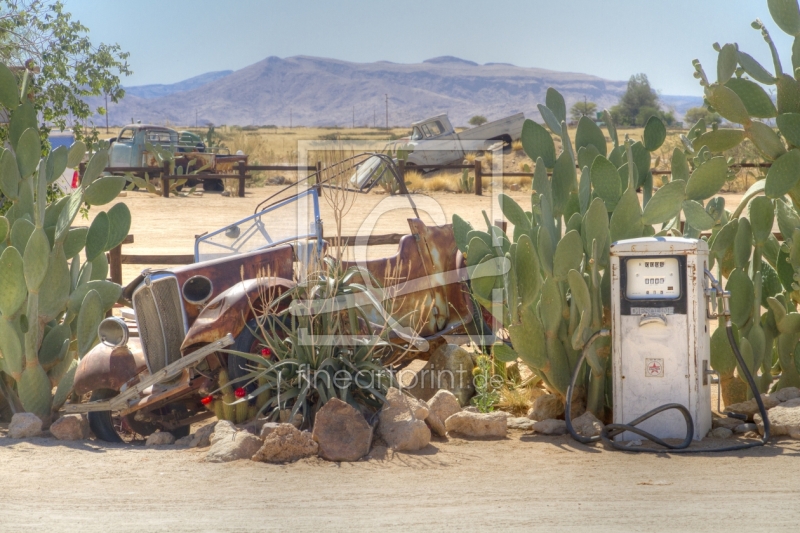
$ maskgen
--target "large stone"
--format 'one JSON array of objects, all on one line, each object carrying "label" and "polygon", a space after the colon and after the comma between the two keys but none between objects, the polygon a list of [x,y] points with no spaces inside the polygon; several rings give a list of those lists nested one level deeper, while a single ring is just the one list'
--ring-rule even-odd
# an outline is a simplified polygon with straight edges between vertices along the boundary
[{"label": "large stone", "polygon": [[567,433],[566,424],[564,420],[550,419],[539,421],[532,426],[535,432],[547,435],[563,435]]},{"label": "large stone", "polygon": [[171,445],[176,442],[175,436],[168,432],[157,431],[147,437],[145,445],[148,446]]},{"label": "large stone", "polygon": [[586,437],[592,437],[600,435],[603,429],[604,425],[592,412],[586,411],[584,414],[572,420],[573,429],[580,435]]},{"label": "large stone", "polygon": [[273,463],[284,463],[293,462],[303,458],[313,456],[318,453],[318,443],[314,441],[310,433],[306,431],[301,432],[291,424],[282,424],[270,432],[268,436],[264,439],[263,444],[252,456],[252,460]]},{"label": "large stone", "polygon": [[217,422],[214,426],[213,432],[211,434],[209,440],[210,445],[212,446],[217,442],[221,440],[232,440],[237,432],[237,429],[233,423],[229,421],[222,420]]},{"label": "large stone", "polygon": [[710,436],[716,438],[722,439],[726,439],[732,436],[733,432],[732,430],[724,427],[717,427],[710,432]]},{"label": "large stone", "polygon": [[215,424],[208,424],[200,428],[193,434],[181,438],[175,441],[175,445],[180,447],[197,448],[203,448],[211,445],[210,440],[211,435],[215,432]]},{"label": "large stone", "polygon": [[260,430],[259,436],[263,440],[275,429],[280,426],[280,423],[272,422],[267,423],[263,424]]},{"label": "large stone", "polygon": [[757,425],[753,423],[741,423],[733,428],[733,432],[737,434],[742,434],[742,435],[753,432],[757,431]]},{"label": "large stone", "polygon": [[[772,436],[788,436],[795,439],[800,439],[800,405],[788,406],[782,404],[769,410],[768,415],[770,423],[770,431]],[[760,414],[755,414],[754,420],[758,428],[758,432],[762,435],[764,434],[764,427],[762,418]]]},{"label": "large stone", "polygon": [[[726,411],[745,415],[751,420],[755,414],[759,413],[759,409],[755,398],[742,402],[726,406]],[[762,394],[761,397],[765,407],[768,410],[780,404],[780,401],[771,395],[766,394]]]},{"label": "large stone", "polygon": [[336,398],[332,398],[316,414],[312,435],[312,437],[319,445],[319,456],[330,461],[356,461],[369,453],[373,430],[362,414],[350,405]]},{"label": "large stone", "polygon": [[454,394],[446,390],[439,390],[427,403],[429,409],[429,413],[425,421],[436,435],[441,436],[445,436],[446,432],[445,421],[451,416],[461,410],[459,401]]},{"label": "large stone", "polygon": [[[428,416],[429,411],[426,405],[405,394],[392,386],[386,394],[387,401],[379,413],[379,421],[378,432],[389,447],[396,451],[415,451],[423,448],[429,444],[431,437],[431,432],[424,420]],[[425,405],[424,410],[421,405]]]},{"label": "large stone", "polygon": [[67,440],[71,441],[78,440],[83,440],[89,437],[89,430],[88,419],[81,415],[75,414],[63,416],[54,422],[49,428],[52,435],[59,440]]},{"label": "large stone", "polygon": [[533,429],[533,425],[537,422],[526,417],[507,417],[507,428],[510,429],[529,431]]},{"label": "large stone", "polygon": [[551,394],[547,394],[537,398],[534,402],[533,406],[529,411],[527,415],[530,419],[539,421],[558,418],[563,416],[565,412],[565,407],[563,401],[557,396]]},{"label": "large stone", "polygon": [[8,437],[15,439],[20,439],[40,436],[42,433],[42,422],[35,414],[29,413],[17,413],[13,415],[8,428]]},{"label": "large stone", "polygon": [[454,414],[448,418],[445,422],[446,429],[448,433],[469,437],[487,438],[485,437],[498,438],[505,437],[507,432],[507,414],[502,412],[480,413],[474,413],[462,411]]},{"label": "large stone", "polygon": [[403,387],[408,389],[411,394],[421,400],[426,401],[432,398],[438,390],[444,389],[453,393],[458,399],[461,406],[466,406],[475,392],[472,373],[474,364],[471,354],[458,345],[446,344],[435,350],[428,362],[421,366],[417,359],[398,373],[398,378]]},{"label": "large stone", "polygon": [[716,417],[712,418],[712,429],[720,428],[724,428],[734,430],[737,426],[742,425],[743,421],[739,419],[726,417]]},{"label": "large stone", "polygon": [[258,451],[262,444],[262,442],[260,438],[246,431],[235,431],[231,432],[227,426],[218,427],[223,422],[218,422],[211,440],[211,446],[206,455],[206,461],[215,463],[228,462],[244,459],[249,459]]},{"label": "large stone", "polygon": [[770,395],[771,396],[781,402],[784,402],[798,398],[800,398],[800,389],[796,387],[786,387]]}]

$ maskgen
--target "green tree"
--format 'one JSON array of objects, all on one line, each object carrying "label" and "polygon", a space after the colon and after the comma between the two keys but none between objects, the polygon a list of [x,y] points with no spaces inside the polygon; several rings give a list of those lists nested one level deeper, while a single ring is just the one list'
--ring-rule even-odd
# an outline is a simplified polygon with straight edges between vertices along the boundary
[{"label": "green tree", "polygon": [[[34,106],[46,124],[61,128],[66,128],[69,117],[77,138],[86,137],[89,142],[97,140],[97,130],[93,127],[84,132],[82,124],[95,113],[102,115],[107,111],[102,107],[92,108],[87,102],[87,98],[107,95],[110,102],[116,102],[125,95],[119,77],[132,74],[127,62],[128,55],[116,44],[93,44],[88,35],[88,28],[72,18],[60,0],[0,0],[0,61],[14,67],[27,66],[36,72],[29,83],[31,94],[35,94]],[[42,135],[47,136],[47,130],[43,128]]]},{"label": "green tree", "polygon": [[719,124],[723,121],[719,114],[710,112],[706,107],[701,106],[699,107],[695,107],[688,109],[684,116],[685,121],[689,127],[690,126],[697,123],[700,119],[704,119],[707,126],[715,124]]},{"label": "green tree", "polygon": [[479,126],[487,122],[487,118],[483,116],[479,115],[476,115],[469,119],[468,123],[473,126]]},{"label": "green tree", "polygon": [[583,116],[588,116],[592,119],[595,115],[598,107],[596,103],[589,101],[582,100],[575,103],[570,109],[570,115],[573,121],[577,121]]},{"label": "green tree", "polygon": [[657,116],[669,124],[671,120],[664,120],[669,117],[674,122],[674,116],[670,113],[664,113],[661,107],[658,95],[650,84],[646,74],[641,73],[631,76],[626,91],[620,99],[619,104],[611,108],[611,116],[617,124],[636,126],[643,126],[651,116]]}]

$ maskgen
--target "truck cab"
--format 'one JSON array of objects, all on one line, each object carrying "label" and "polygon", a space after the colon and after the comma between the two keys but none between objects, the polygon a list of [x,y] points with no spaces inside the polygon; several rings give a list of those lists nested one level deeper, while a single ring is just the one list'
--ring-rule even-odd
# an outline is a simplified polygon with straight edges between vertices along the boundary
[{"label": "truck cab", "polygon": [[178,152],[180,143],[180,137],[178,132],[172,129],[160,126],[141,124],[133,124],[123,128],[110,148],[109,157],[109,167],[134,167],[149,166],[146,156],[146,143],[160,146],[173,152]]}]

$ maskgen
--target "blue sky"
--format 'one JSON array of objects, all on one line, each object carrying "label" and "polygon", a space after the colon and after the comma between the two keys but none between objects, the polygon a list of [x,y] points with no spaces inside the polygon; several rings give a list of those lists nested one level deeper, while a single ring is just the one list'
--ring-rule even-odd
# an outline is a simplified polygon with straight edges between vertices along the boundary
[{"label": "blue sky", "polygon": [[134,0],[128,1],[64,0],[68,10],[89,28],[95,42],[115,42],[131,53],[130,62],[134,73],[124,84],[172,83],[209,71],[241,68],[270,56],[312,55],[358,62],[386,60],[407,64],[449,54],[481,63],[506,62],[521,66],[586,73],[616,80],[627,80],[633,73],[646,72],[655,88],[664,94],[701,95],[700,88],[692,76],[691,59],[700,58],[711,78],[715,73],[716,56],[711,43],[735,42],[772,71],[769,51],[758,31],[751,29],[750,22],[759,17],[767,23],[786,64],[790,64],[791,40],[772,23],[765,0],[632,0],[422,1],[384,2],[359,0],[293,1],[241,0]]}]

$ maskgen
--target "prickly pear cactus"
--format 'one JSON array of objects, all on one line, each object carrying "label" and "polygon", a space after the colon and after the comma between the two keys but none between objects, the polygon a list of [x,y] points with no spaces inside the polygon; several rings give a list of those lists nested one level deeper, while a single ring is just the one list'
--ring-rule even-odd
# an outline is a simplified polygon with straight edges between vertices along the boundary
[{"label": "prickly pear cactus", "polygon": [[105,252],[119,244],[127,234],[130,226],[130,213],[124,204],[115,205],[107,212],[100,212],[89,228],[72,226],[82,205],[98,206],[111,202],[126,184],[125,177],[100,176],[107,163],[107,152],[96,152],[87,165],[80,187],[74,192],[48,204],[47,189],[68,167],[77,168],[87,148],[80,140],[69,149],[59,147],[43,158],[36,115],[30,101],[19,96],[26,94],[24,80],[21,89],[15,77],[5,65],[0,64],[0,103],[10,114],[7,148],[0,153],[0,190],[12,205],[0,221],[0,377],[12,386],[25,410],[34,413],[47,423],[53,410],[60,408],[70,394],[77,363],[97,342],[97,325],[120,296],[121,286],[105,280],[108,268]]},{"label": "prickly pear cactus", "polygon": [[[793,48],[791,56],[791,68],[785,68],[766,25],[757,19],[751,26],[761,33],[773,60],[771,72],[735,43],[713,45],[718,54],[716,80],[710,80],[699,61],[694,61],[695,75],[704,89],[706,106],[735,126],[708,130],[704,121],[698,122],[683,139],[687,154],[694,160],[722,159],[716,155],[749,140],[770,165],[765,177],[748,190],[736,211],[728,217],[710,239],[712,256],[731,293],[732,320],[736,326],[741,350],[763,393],[770,389],[773,375],[781,374],[773,389],[800,385],[800,315],[795,311],[800,298],[800,214],[800,84],[797,79],[800,56]],[[741,402],[749,393],[727,343],[724,328],[719,328],[712,338],[712,366],[720,372],[725,403]],[[776,25],[797,40],[800,35],[800,9],[796,0],[768,0],[767,5]],[[782,244],[771,233],[775,220],[784,239]],[[764,120],[775,120],[777,132]],[[778,96],[774,102],[769,92]]]},{"label": "prickly pear cactus", "polygon": [[[556,90],[549,88],[545,105],[538,106],[547,127],[526,119],[521,139],[525,152],[536,162],[529,211],[504,194],[499,197],[501,209],[514,229],[508,234],[488,223],[485,231],[476,229],[455,214],[452,220],[458,248],[465,254],[473,297],[492,314],[497,329],[510,340],[511,346],[495,344],[494,358],[509,361],[520,357],[544,382],[551,392],[565,399],[570,378],[586,341],[595,332],[610,325],[609,245],[614,241],[651,235],[681,235],[681,214],[686,218],[685,234],[698,236],[701,231],[720,227],[727,219],[721,199],[708,200],[719,191],[729,172],[724,158],[709,157],[696,162],[693,172],[682,150],[673,152],[673,177],[654,193],[651,168],[652,152],[662,147],[667,131],[658,117],[647,122],[642,141],[621,143],[608,112],[603,117],[613,146],[607,146],[605,133],[590,119],[583,117],[577,127],[574,147],[569,137],[564,99]],[[581,369],[578,394],[586,399],[587,408],[602,420],[610,411],[610,339],[598,339],[588,356],[588,369]],[[560,138],[562,149],[557,156],[553,135]],[[637,189],[642,191],[643,201],[638,200]]]}]

